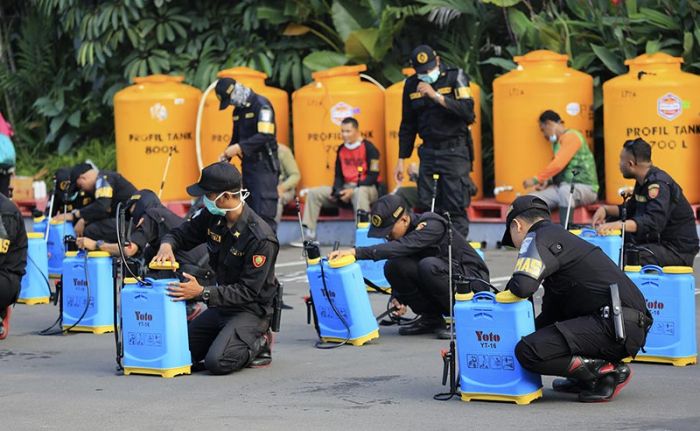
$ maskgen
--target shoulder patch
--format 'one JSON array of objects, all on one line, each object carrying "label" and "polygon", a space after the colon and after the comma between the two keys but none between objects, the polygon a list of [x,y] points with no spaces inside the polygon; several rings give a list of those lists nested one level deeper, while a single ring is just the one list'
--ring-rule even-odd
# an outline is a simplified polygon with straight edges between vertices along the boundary
[{"label": "shoulder patch", "polygon": [[537,234],[533,233],[529,233],[525,238],[521,246],[514,270],[514,274],[520,274],[525,275],[536,280],[538,280],[544,271],[545,266],[538,252],[535,240]]},{"label": "shoulder patch", "polygon": [[655,183],[648,186],[648,195],[649,199],[655,199],[659,194],[660,188],[659,184]]},{"label": "shoulder patch", "polygon": [[0,254],[6,254],[9,250],[10,244],[11,246],[11,241],[8,239],[0,239]]},{"label": "shoulder patch", "polygon": [[370,166],[369,170],[373,172],[377,172],[380,170],[379,167],[379,159],[372,159],[370,162]]},{"label": "shoulder patch", "polygon": [[252,263],[255,268],[259,268],[265,264],[266,260],[266,256],[262,255],[254,255],[252,258]]},{"label": "shoulder patch", "polygon": [[461,87],[456,89],[455,90],[455,98],[458,99],[468,99],[472,98],[472,93],[470,88],[468,87]]},{"label": "shoulder patch", "polygon": [[259,121],[266,122],[271,122],[272,120],[273,115],[273,111],[268,107],[262,107],[259,113]]}]

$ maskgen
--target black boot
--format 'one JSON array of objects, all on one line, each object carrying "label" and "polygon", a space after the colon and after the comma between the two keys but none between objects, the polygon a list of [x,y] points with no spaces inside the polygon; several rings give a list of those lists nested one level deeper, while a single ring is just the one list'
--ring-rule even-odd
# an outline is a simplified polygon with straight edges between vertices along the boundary
[{"label": "black boot", "polygon": [[579,401],[588,403],[597,402],[606,402],[613,399],[631,379],[632,374],[632,370],[627,364],[621,363],[616,367],[612,373],[605,374],[602,378],[598,380],[593,388],[581,391],[579,394]]},{"label": "black boot", "polygon": [[436,337],[438,339],[444,340],[448,340],[451,339],[452,333],[452,329],[451,325],[447,325],[446,327],[440,328],[435,331]]},{"label": "black boot", "polygon": [[441,315],[421,315],[421,317],[411,325],[402,326],[399,330],[399,335],[411,335],[432,334],[437,330],[445,328],[445,322]]},{"label": "black boot", "polygon": [[[269,331],[260,338],[260,344],[256,354],[255,354],[254,358],[248,365],[248,367],[253,368],[259,368],[266,367],[270,365],[272,361],[271,353],[272,335]],[[253,352],[250,352],[252,357]]]}]

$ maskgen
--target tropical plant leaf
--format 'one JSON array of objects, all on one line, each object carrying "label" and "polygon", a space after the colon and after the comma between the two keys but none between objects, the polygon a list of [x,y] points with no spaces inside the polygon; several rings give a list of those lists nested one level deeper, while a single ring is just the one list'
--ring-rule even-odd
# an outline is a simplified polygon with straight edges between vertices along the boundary
[{"label": "tropical plant leaf", "polygon": [[347,63],[348,59],[345,55],[331,51],[316,51],[303,58],[303,65],[312,71],[317,71],[343,65]]}]

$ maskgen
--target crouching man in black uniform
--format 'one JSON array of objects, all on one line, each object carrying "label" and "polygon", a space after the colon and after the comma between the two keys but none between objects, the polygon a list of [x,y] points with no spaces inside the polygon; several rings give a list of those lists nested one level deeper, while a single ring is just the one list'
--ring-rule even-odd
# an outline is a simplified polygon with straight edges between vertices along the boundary
[{"label": "crouching man in black uniform", "polygon": [[15,303],[19,293],[21,280],[24,275],[27,262],[27,254],[28,240],[23,220],[19,210],[11,200],[0,193],[0,340],[5,339],[9,333],[9,323],[11,311],[11,305]]},{"label": "crouching man in black uniform", "polygon": [[187,281],[170,286],[169,293],[176,301],[200,298],[210,307],[189,324],[189,345],[195,367],[203,359],[205,368],[213,374],[227,374],[248,366],[265,366],[271,363],[269,327],[275,298],[280,287],[273,271],[280,246],[272,230],[245,202],[247,190],[241,188],[241,175],[234,166],[226,162],[217,162],[203,169],[199,182],[188,187],[187,192],[193,196],[204,196],[205,208],[163,238],[158,253],[154,258],[155,262],[175,261],[175,250],[189,250],[203,243],[207,244],[211,265],[216,274],[216,284],[202,287],[192,275],[186,275]]},{"label": "crouching man in black uniform", "polygon": [[[413,311],[422,316],[414,324],[400,327],[399,335],[416,335],[436,332],[439,338],[444,338],[445,326],[443,316],[450,313],[450,295],[448,283],[448,221],[435,213],[424,213],[419,217],[410,213],[407,209],[403,199],[397,195],[385,195],[374,203],[371,208],[371,225],[368,236],[376,238],[387,238],[389,242],[373,246],[334,251],[329,256],[330,260],[350,254],[360,260],[364,259],[377,260],[388,259],[383,271],[392,288],[393,305],[399,308],[399,314],[405,313],[405,305],[410,306]],[[463,237],[455,230],[453,237],[453,273],[468,277],[489,281],[489,272],[484,262]]]},{"label": "crouching man in black uniform", "polygon": [[522,339],[516,346],[515,353],[521,365],[526,369],[539,374],[563,376],[567,379],[556,379],[553,384],[554,391],[578,393],[580,402],[599,402],[611,400],[630,380],[631,368],[620,361],[629,356],[634,357],[645,342],[647,332],[652,322],[642,294],[629,278],[598,248],[568,232],[561,225],[551,223],[547,204],[540,198],[533,196],[521,196],[514,201],[507,218],[503,243],[520,249],[514,273],[506,288],[520,298],[528,298],[536,292],[541,283],[544,287],[542,310],[535,320],[536,331]]}]

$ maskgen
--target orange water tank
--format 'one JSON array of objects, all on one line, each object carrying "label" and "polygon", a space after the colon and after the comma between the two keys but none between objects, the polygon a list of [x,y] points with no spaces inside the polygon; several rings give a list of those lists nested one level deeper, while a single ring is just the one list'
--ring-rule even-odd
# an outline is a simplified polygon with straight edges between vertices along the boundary
[{"label": "orange water tank", "polygon": [[[213,89],[207,95],[203,110],[201,128],[201,142],[202,160],[204,166],[216,162],[221,154],[230,142],[233,125],[232,118],[233,106],[221,111],[219,109],[219,102]],[[289,145],[289,109],[288,92],[265,84],[266,74],[247,67],[236,67],[220,71],[217,75],[220,78],[233,78],[269,100],[275,112],[276,128],[276,135],[278,142]],[[240,169],[240,163],[239,159],[234,160]]]},{"label": "orange water tank", "polygon": [[[387,177],[388,191],[393,191],[397,186],[393,174],[398,158],[398,150],[399,146],[398,133],[400,126],[402,114],[402,98],[405,79],[387,88],[385,93],[386,113],[385,111],[386,131],[385,135],[386,143]],[[483,195],[483,164],[481,154],[481,121],[480,98],[480,87],[474,83],[470,83],[470,87],[474,101],[474,108],[476,116],[475,123],[470,126],[474,148],[473,170],[470,176],[480,191],[473,199],[481,199]],[[406,171],[411,163],[418,163],[417,146],[423,142],[417,137],[417,144],[411,157],[404,162]],[[404,176],[403,186],[416,186],[415,182],[409,181],[407,172]],[[416,72],[411,68],[407,68],[402,71],[408,77]]]},{"label": "orange water tank", "polygon": [[538,118],[544,110],[553,110],[559,114],[567,127],[581,131],[592,148],[593,124],[593,80],[591,76],[567,67],[568,56],[544,50],[537,50],[522,56],[514,57],[519,67],[494,80],[493,87],[495,185],[497,189],[513,189],[496,194],[496,200],[502,203],[510,203],[516,196],[525,192],[522,184],[523,180],[534,176],[551,161],[553,154],[551,145],[544,137],[539,129]]},{"label": "orange water tank", "polygon": [[[388,191],[393,191],[397,185],[394,176],[394,168],[399,158],[399,128],[401,124],[403,88],[406,81],[402,80],[387,88],[385,93],[386,109],[385,117],[386,123],[386,166]],[[470,127],[474,144],[474,155],[473,170],[470,176],[480,191],[473,198],[474,200],[483,198],[483,162],[481,158],[481,88],[473,82],[469,84],[474,100],[474,112],[477,118]],[[418,163],[418,146],[422,143],[417,136],[416,145],[410,158],[404,161],[406,172],[411,163]],[[416,72],[411,68],[402,69],[403,75],[412,76]],[[405,172],[403,185],[414,187],[415,183],[408,182],[408,173]]]},{"label": "orange water tank", "polygon": [[645,54],[625,62],[629,67],[629,72],[606,82],[603,86],[604,100],[604,116],[606,201],[611,204],[621,202],[618,190],[622,187],[635,185],[633,180],[624,180],[619,169],[619,155],[625,141],[641,137],[652,146],[652,160],[655,165],[666,171],[681,185],[688,200],[692,203],[700,203],[700,184],[697,173],[700,162],[700,76],[680,71],[683,59],[663,53]]},{"label": "orange water tank", "polygon": [[301,172],[301,187],[305,188],[323,185],[332,185],[337,149],[343,142],[340,132],[340,125],[343,118],[352,117],[357,119],[363,136],[374,144],[381,153],[380,167],[383,179],[386,178],[384,163],[386,155],[384,143],[384,91],[375,85],[361,80],[360,73],[366,70],[366,65],[354,65],[337,67],[313,73],[313,82],[292,93],[292,107],[294,123],[294,144],[295,156]]},{"label": "orange water tank", "polygon": [[152,75],[134,78],[134,84],[116,93],[114,99],[117,170],[138,188],[148,188],[158,193],[170,152],[173,152],[162,196],[162,201],[190,199],[184,188],[197,181],[198,175],[195,146],[195,120],[201,93],[198,89],[182,83],[184,76]]}]

